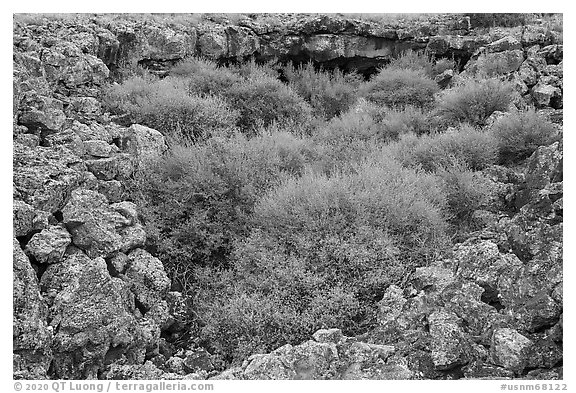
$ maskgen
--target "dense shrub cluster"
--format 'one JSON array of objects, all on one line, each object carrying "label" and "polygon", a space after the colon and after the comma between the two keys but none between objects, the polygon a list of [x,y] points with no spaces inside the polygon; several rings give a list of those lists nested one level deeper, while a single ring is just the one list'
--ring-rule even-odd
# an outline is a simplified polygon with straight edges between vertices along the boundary
[{"label": "dense shrub cluster", "polygon": [[330,119],[348,110],[355,102],[357,98],[357,89],[361,82],[361,78],[358,74],[354,73],[344,75],[341,71],[337,70],[332,72],[323,70],[316,70],[311,62],[297,68],[291,65],[287,66],[283,68],[284,75],[288,81],[291,88],[308,101],[312,106],[316,115],[328,119]]},{"label": "dense shrub cluster", "polygon": [[232,106],[240,112],[238,124],[245,132],[252,133],[260,126],[267,126],[275,122],[283,122],[297,124],[307,124],[311,119],[312,108],[296,93],[277,79],[263,73],[258,72],[251,75],[244,81],[229,88],[224,94]]},{"label": "dense shrub cluster", "polygon": [[158,80],[151,77],[143,77],[137,76],[127,80],[121,85],[112,85],[105,93],[104,101],[113,113],[120,114],[128,114],[132,122],[142,124],[160,130],[165,134],[173,136],[180,135],[195,141],[204,140],[212,136],[221,136],[230,135],[234,130],[239,118],[239,113],[231,109],[229,105],[219,97],[210,95],[202,96],[188,92],[186,85],[183,81],[171,79]]},{"label": "dense shrub cluster", "polygon": [[351,334],[359,334],[375,317],[375,301],[391,283],[399,284],[411,269],[444,248],[446,240],[444,219],[441,211],[446,200],[441,185],[434,176],[402,167],[391,159],[362,164],[354,174],[328,176],[310,173],[298,178],[290,178],[262,198],[256,206],[253,221],[254,228],[249,238],[236,246],[234,274],[235,289],[227,291],[219,309],[209,308],[204,333],[218,350],[243,356],[258,350],[269,350],[284,342],[299,342],[306,339],[315,329],[338,326]]},{"label": "dense shrub cluster", "polygon": [[450,167],[455,162],[459,162],[474,170],[480,170],[496,162],[498,155],[497,142],[490,133],[475,129],[470,126],[463,126],[458,129],[454,129],[447,132],[438,134],[424,135],[419,138],[412,134],[408,134],[400,139],[398,143],[390,145],[386,151],[395,157],[406,166],[413,167],[421,167],[427,171],[435,171],[440,168]]},{"label": "dense shrub cluster", "polygon": [[551,144],[559,138],[558,132],[554,125],[531,110],[526,112],[518,112],[509,114],[502,117],[495,122],[491,128],[492,133],[497,140],[501,163],[506,163],[518,161],[527,158],[540,146]]},{"label": "dense shrub cluster", "polygon": [[315,153],[309,143],[286,132],[279,131],[248,140],[240,134],[230,139],[212,138],[208,143],[183,147],[174,147],[170,154],[151,166],[143,169],[135,176],[133,197],[141,206],[149,228],[149,247],[160,256],[174,276],[178,276],[194,265],[225,266],[234,240],[247,234],[250,214],[259,196],[279,183],[284,175],[297,175],[303,172],[306,162],[311,161]]},{"label": "dense shrub cluster", "polygon": [[513,94],[513,90],[510,84],[501,81],[497,79],[482,79],[478,80],[468,80],[452,89],[444,91],[438,100],[438,106],[439,112],[445,120],[452,123],[465,122],[482,126],[491,114],[495,111],[506,111],[512,102]]},{"label": "dense shrub cluster", "polygon": [[470,17],[470,24],[472,28],[483,27],[487,28],[492,27],[513,27],[525,25],[532,16],[531,14],[523,13],[471,13],[465,15]]},{"label": "dense shrub cluster", "polygon": [[189,59],[179,63],[170,70],[170,75],[184,80],[189,93],[217,95],[221,94],[235,84],[240,82],[241,78],[230,70],[223,67],[217,67],[216,63],[203,59]]},{"label": "dense shrub cluster", "polygon": [[148,230],[147,249],[162,260],[175,284],[191,301],[189,334],[227,363],[239,362],[254,353],[269,351],[287,343],[298,344],[319,328],[338,328],[353,336],[375,327],[377,303],[389,284],[401,284],[415,267],[424,265],[449,252],[451,239],[468,230],[474,211],[487,208],[492,197],[491,183],[483,177],[482,170],[496,163],[520,162],[538,147],[558,139],[555,127],[532,112],[507,114],[486,128],[487,120],[494,111],[507,111],[512,101],[512,87],[498,79],[458,79],[456,86],[441,91],[432,78],[445,70],[455,68],[452,60],[433,60],[424,54],[407,52],[366,82],[356,75],[315,69],[311,64],[295,67],[249,63],[224,68],[206,60],[190,59],[179,64],[162,80],[143,73],[106,89],[108,109],[174,137],[169,153],[136,173],[129,189],[130,196],[139,206]]},{"label": "dense shrub cluster", "polygon": [[379,105],[383,105],[393,107],[403,107],[408,105],[412,105],[418,107],[425,107],[430,105],[434,100],[434,95],[439,89],[438,85],[421,71],[410,69],[384,68],[368,82],[364,88],[364,94],[367,99]]}]

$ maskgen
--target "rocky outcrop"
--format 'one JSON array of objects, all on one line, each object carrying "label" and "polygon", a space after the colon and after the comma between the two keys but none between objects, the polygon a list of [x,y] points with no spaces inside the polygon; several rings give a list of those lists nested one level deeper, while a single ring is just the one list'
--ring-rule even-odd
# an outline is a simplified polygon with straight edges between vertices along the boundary
[{"label": "rocky outcrop", "polygon": [[[49,79],[59,81],[67,85],[97,83],[107,75],[102,65],[112,70],[143,65],[160,74],[177,61],[189,56],[195,55],[222,61],[245,60],[253,57],[258,61],[278,60],[312,61],[326,65],[364,71],[382,65],[405,50],[426,50],[432,55],[458,59],[465,63],[477,50],[488,45],[488,50],[498,58],[514,53],[515,63],[523,58],[516,51],[532,45],[554,45],[561,41],[561,34],[541,26],[509,29],[512,36],[480,34],[471,29],[469,18],[459,15],[442,14],[419,20],[400,20],[381,23],[336,15],[268,14],[239,15],[233,21],[222,15],[209,15],[199,19],[191,17],[191,23],[163,23],[151,18],[129,19],[98,17],[83,19],[81,28],[61,21],[50,21],[45,25],[41,24],[31,31],[17,25],[15,43],[33,59],[39,59],[50,65],[46,71]],[[547,49],[545,53],[551,61],[559,57],[558,50]],[[40,30],[46,37],[41,44],[33,40]],[[38,55],[39,45],[48,46],[48,50]],[[69,69],[72,62],[77,69]],[[60,44],[65,36],[68,42]]]},{"label": "rocky outcrop", "polygon": [[[122,375],[132,368],[148,367],[147,360],[158,355],[162,329],[183,329],[181,307],[177,293],[168,294],[170,283],[161,262],[142,250],[146,236],[135,205],[123,199],[123,183],[144,158],[162,155],[166,149],[162,135],[157,131],[137,125],[126,128],[111,123],[103,113],[99,99],[99,88],[109,76],[109,69],[98,56],[114,45],[113,35],[101,28],[83,30],[58,23],[42,26],[14,27],[24,35],[15,34],[15,116],[13,157],[14,299],[13,319],[14,377],[29,379],[88,379]],[[151,374],[132,373],[148,378]],[[123,265],[121,255],[126,257]]]},{"label": "rocky outcrop", "polygon": [[30,262],[21,249],[19,244],[14,238],[13,245],[13,356],[14,378],[27,379],[43,379],[47,377],[47,372],[52,359],[52,351],[53,329],[47,325],[47,309],[40,294],[37,276]]}]

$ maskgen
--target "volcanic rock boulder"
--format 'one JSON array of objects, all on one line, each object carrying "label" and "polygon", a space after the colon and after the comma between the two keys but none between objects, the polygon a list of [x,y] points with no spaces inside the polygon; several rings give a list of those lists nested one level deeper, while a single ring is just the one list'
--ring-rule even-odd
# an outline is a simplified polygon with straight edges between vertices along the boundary
[{"label": "volcanic rock boulder", "polygon": [[134,159],[139,162],[145,161],[159,157],[168,150],[164,136],[158,131],[148,127],[136,124],[134,124],[127,128],[124,133],[121,146],[123,150],[131,154]]},{"label": "volcanic rock boulder", "polygon": [[26,246],[26,252],[34,257],[39,263],[55,263],[60,261],[64,255],[66,249],[71,242],[71,236],[66,230],[60,226],[52,226],[38,233],[34,234]]},{"label": "volcanic rock boulder", "polygon": [[62,209],[74,189],[81,185],[84,179],[81,169],[82,160],[64,148],[50,148],[38,147],[34,149],[15,143],[14,147],[13,164],[14,173],[13,177],[14,187],[19,199],[38,210],[42,210],[52,213]]},{"label": "volcanic rock boulder", "polygon": [[144,361],[145,350],[149,345],[146,333],[134,316],[134,297],[121,279],[111,277],[103,258],[92,259],[80,252],[69,255],[63,262],[50,265],[41,279],[41,288],[49,304],[49,322],[55,333],[53,348],[53,366],[55,377],[76,379],[97,378],[104,366],[123,358],[127,363],[140,363]]},{"label": "volcanic rock boulder", "polygon": [[124,279],[130,286],[138,302],[147,310],[165,298],[170,286],[170,282],[163,268],[162,262],[142,249],[136,249],[129,254]]},{"label": "volcanic rock boulder", "polygon": [[515,372],[521,372],[527,365],[531,354],[532,342],[528,339],[513,329],[503,328],[495,330],[493,335],[490,355],[493,362]]},{"label": "volcanic rock boulder", "polygon": [[44,379],[48,377],[47,373],[52,357],[51,345],[53,336],[51,327],[47,326],[47,309],[40,294],[37,276],[28,259],[20,247],[18,241],[14,239],[13,244],[13,356],[14,378],[29,379]]},{"label": "volcanic rock boulder", "polygon": [[117,251],[127,252],[144,244],[146,236],[142,227],[138,222],[135,207],[131,202],[124,202],[120,204],[109,205],[105,196],[95,191],[84,189],[75,189],[69,201],[62,211],[64,224],[72,236],[72,244],[83,250],[91,257],[111,257]]}]

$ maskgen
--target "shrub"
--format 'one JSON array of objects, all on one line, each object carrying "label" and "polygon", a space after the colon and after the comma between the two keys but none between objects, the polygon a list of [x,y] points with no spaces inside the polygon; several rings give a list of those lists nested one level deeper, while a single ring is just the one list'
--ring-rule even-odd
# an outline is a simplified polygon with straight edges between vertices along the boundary
[{"label": "shrub", "polygon": [[443,197],[433,177],[411,169],[403,168],[396,162],[388,158],[372,162],[367,162],[357,167],[355,172],[345,175],[335,175],[329,178],[322,175],[308,174],[298,179],[291,179],[262,199],[255,208],[256,226],[298,249],[299,237],[308,236],[316,242],[326,234],[338,234],[342,236],[355,232],[353,228],[366,226],[381,230],[393,237],[397,244],[416,248],[402,256],[406,258],[418,253],[420,247],[428,242],[432,243],[441,236],[443,228],[442,220],[437,208],[443,204]]},{"label": "shrub", "polygon": [[181,78],[185,81],[186,86],[190,94],[210,95],[220,95],[236,83],[240,83],[241,79],[227,68],[219,67],[213,61],[202,59],[188,59],[178,63],[170,71],[170,76]]},{"label": "shrub", "polygon": [[470,23],[472,28],[483,27],[513,27],[525,25],[527,21],[531,19],[531,14],[521,13],[471,13],[465,15],[470,17]]},{"label": "shrub", "polygon": [[167,78],[163,80],[148,79],[141,77],[133,77],[119,85],[114,85],[107,89],[104,100],[110,110],[117,114],[129,114],[131,122],[142,124],[158,130],[169,136],[180,135],[193,141],[203,140],[215,135],[228,135],[233,133],[239,115],[229,108],[228,104],[218,97],[210,96],[203,97],[188,94],[184,85],[181,81]]},{"label": "shrub", "polygon": [[391,146],[386,150],[406,166],[419,166],[428,171],[435,171],[440,168],[448,168],[454,161],[458,161],[474,170],[480,170],[496,162],[498,153],[496,140],[490,133],[477,130],[469,126],[461,126],[460,129],[444,133],[432,135],[424,135],[419,138],[413,135],[407,135],[401,138],[399,142]]},{"label": "shrub", "polygon": [[403,107],[408,105],[412,105],[418,107],[424,107],[430,105],[434,100],[434,95],[439,89],[436,83],[421,72],[407,69],[384,68],[367,83],[364,89],[364,93],[365,97],[376,104],[394,107]]},{"label": "shrub", "polygon": [[407,106],[399,110],[393,109],[385,111],[384,117],[380,123],[382,133],[390,139],[396,139],[401,135],[409,133],[413,133],[417,135],[425,134],[430,132],[434,126],[432,118],[420,109],[411,106]]},{"label": "shrub", "polygon": [[252,58],[250,61],[241,63],[230,68],[231,71],[243,79],[252,79],[263,78],[267,77],[276,80],[279,76],[279,68],[274,60],[259,64]]},{"label": "shrub", "polygon": [[517,112],[508,114],[495,121],[491,128],[491,131],[498,144],[500,162],[504,163],[515,162],[527,158],[540,146],[551,144],[559,138],[558,132],[553,124],[540,116],[533,109],[526,112]]},{"label": "shrub", "polygon": [[452,165],[438,170],[437,175],[441,178],[447,198],[447,206],[448,218],[450,222],[457,224],[468,222],[473,212],[487,203],[491,190],[488,182],[481,172],[475,172],[471,170],[464,164],[454,160]]},{"label": "shrub", "polygon": [[495,111],[506,111],[511,103],[513,96],[513,90],[511,84],[495,79],[482,79],[480,80],[468,80],[464,83],[449,90],[445,90],[438,100],[438,110],[441,116],[447,121],[451,123],[467,122],[480,126],[484,125],[489,116]]},{"label": "shrub", "polygon": [[248,235],[249,219],[254,205],[260,196],[281,182],[284,175],[298,176],[303,173],[306,162],[314,160],[315,152],[308,142],[289,133],[277,131],[248,140],[240,134],[228,139],[213,138],[206,143],[187,147],[173,146],[170,154],[136,174],[131,189],[131,198],[137,202],[147,223],[148,245],[162,260],[174,279],[182,283],[189,282],[194,265],[207,266],[228,266],[228,258],[233,246],[233,241]]},{"label": "shrub", "polygon": [[385,160],[358,165],[356,173],[329,177],[309,172],[300,178],[291,178],[262,198],[255,208],[252,233],[247,239],[238,242],[234,256],[234,271],[225,285],[214,285],[212,294],[218,301],[201,300],[200,314],[206,325],[202,330],[202,337],[211,342],[217,352],[232,353],[236,362],[256,351],[266,352],[286,343],[300,343],[317,329],[337,326],[350,335],[357,335],[373,327],[376,321],[377,303],[388,285],[402,281],[414,265],[425,263],[426,257],[435,257],[445,246],[445,224],[441,213],[445,199],[440,184],[434,176],[401,167],[393,161]]},{"label": "shrub", "polygon": [[309,102],[317,115],[325,118],[330,119],[348,110],[352,104],[353,105],[357,98],[357,89],[361,82],[359,75],[354,73],[345,75],[337,69],[332,72],[324,70],[316,70],[311,62],[297,68],[290,65],[283,68],[284,75],[289,83],[290,87]]},{"label": "shrub", "polygon": [[285,122],[299,124],[309,123],[311,116],[311,107],[298,94],[278,80],[262,74],[256,74],[249,79],[233,86],[225,92],[226,98],[234,108],[240,112],[238,124],[244,132],[251,133],[259,126],[267,126],[275,122]]},{"label": "shrub", "polygon": [[422,52],[418,52],[411,50],[409,50],[404,52],[398,57],[390,62],[386,69],[392,69],[409,70],[418,71],[429,77],[434,77],[433,69],[434,67],[433,61],[431,59],[428,55]]},{"label": "shrub", "polygon": [[369,105],[369,108],[354,108],[327,122],[316,127],[313,132],[313,139],[323,151],[320,158],[319,167],[327,174],[339,171],[348,171],[351,165],[360,162],[378,147],[388,140],[387,135],[383,134],[383,130],[377,119],[382,116],[381,112]]},{"label": "shrub", "polygon": [[441,58],[443,59],[437,59],[435,62],[432,70],[433,76],[436,76],[443,73],[444,71],[449,70],[453,70],[457,69],[457,65],[455,61],[452,59]]},{"label": "shrub", "polygon": [[246,242],[239,244],[236,259],[238,263],[230,274],[206,276],[208,283],[218,283],[197,297],[197,313],[206,324],[198,334],[204,341],[209,343],[213,352],[230,356],[230,361],[239,362],[252,354],[269,352],[287,343],[297,344],[309,338],[315,330],[332,326],[340,326],[345,330],[353,324],[353,319],[361,313],[358,300],[347,291],[338,287],[328,288],[320,276],[312,273],[307,269],[303,260],[288,256],[270,241],[255,232]]}]

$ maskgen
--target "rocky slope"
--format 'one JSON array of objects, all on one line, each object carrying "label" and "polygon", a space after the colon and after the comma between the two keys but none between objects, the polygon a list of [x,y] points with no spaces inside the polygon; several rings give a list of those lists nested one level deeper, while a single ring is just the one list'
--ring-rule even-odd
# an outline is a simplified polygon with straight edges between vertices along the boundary
[{"label": "rocky slope", "polygon": [[[81,23],[66,18],[14,24],[13,230],[14,312],[13,317],[14,377],[30,379],[55,378],[203,378],[214,374],[209,354],[202,350],[173,351],[165,339],[178,332],[186,306],[180,293],[173,291],[161,262],[143,249],[146,237],[136,205],[123,199],[124,182],[144,161],[167,150],[162,133],[140,125],[125,127],[113,123],[100,104],[100,88],[127,69],[141,65],[161,74],[178,60],[194,54],[224,61],[247,59],[313,60],[326,65],[367,71],[407,49],[426,49],[434,55],[459,58],[466,73],[493,61],[503,65],[518,91],[517,106],[536,105],[556,122],[562,123],[562,47],[559,35],[540,26],[496,30],[478,35],[462,16],[438,16],[427,21],[386,24],[319,15],[243,16],[233,22],[221,16],[191,24],[162,22],[149,18],[118,19],[102,16],[84,17]],[[318,331],[311,341],[295,346],[287,345],[267,355],[255,355],[241,366],[220,374],[215,378],[469,378],[498,377],[561,378],[562,346],[562,143],[538,149],[521,172],[495,166],[486,171],[502,192],[494,210],[475,212],[494,225],[457,246],[455,257],[415,271],[407,288],[390,287],[382,301],[379,328],[360,338],[345,337],[337,330]]]}]

